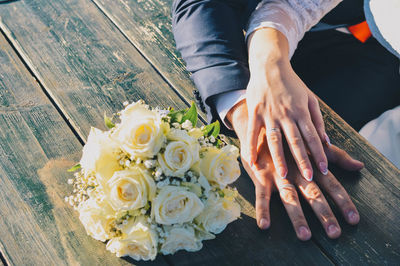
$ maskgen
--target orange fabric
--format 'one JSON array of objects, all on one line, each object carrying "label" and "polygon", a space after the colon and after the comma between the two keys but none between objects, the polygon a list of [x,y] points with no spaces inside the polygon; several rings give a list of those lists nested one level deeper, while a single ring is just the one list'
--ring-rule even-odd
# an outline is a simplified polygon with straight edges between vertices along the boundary
[{"label": "orange fabric", "polygon": [[359,40],[363,43],[367,41],[372,35],[372,34],[366,21],[364,21],[360,23],[355,25],[349,26],[348,29],[353,35],[353,36]]}]

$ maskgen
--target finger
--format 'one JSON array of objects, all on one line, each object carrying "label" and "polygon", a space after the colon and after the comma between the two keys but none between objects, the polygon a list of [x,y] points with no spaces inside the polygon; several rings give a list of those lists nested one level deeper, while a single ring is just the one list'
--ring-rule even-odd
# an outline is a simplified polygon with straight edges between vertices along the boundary
[{"label": "finger", "polygon": [[308,119],[299,120],[298,125],[304,139],[310,151],[315,163],[318,167],[322,174],[326,175],[328,172],[328,162],[323,146],[316,130],[312,121]]},{"label": "finger", "polygon": [[303,144],[303,139],[296,125],[294,125],[290,120],[285,122],[281,124],[292,154],[295,160],[297,165],[303,176],[306,180],[310,181],[312,180],[313,172],[304,143]]},{"label": "finger", "polygon": [[341,230],[336,218],[333,213],[326,199],[319,188],[315,182],[307,182],[302,178],[297,178],[296,182],[302,194],[307,201],[310,205],[323,226],[328,236],[333,239],[339,237],[341,233]]},{"label": "finger", "polygon": [[272,188],[272,185],[270,184],[263,186],[260,184],[256,184],[255,188],[256,196],[256,215],[257,221],[259,228],[264,229],[265,229],[269,228],[270,224],[270,200]]},{"label": "finger", "polygon": [[279,124],[274,122],[266,122],[266,128],[267,126],[266,133],[268,146],[274,165],[277,172],[282,178],[286,178],[287,172],[287,168],[282,142],[282,136]]},{"label": "finger", "polygon": [[330,197],[331,197],[342,213],[346,221],[350,224],[354,225],[358,223],[360,219],[359,214],[355,206],[350,197],[346,191],[336,178],[335,178],[330,171],[327,176],[322,178],[318,176],[316,179],[317,182],[322,189],[327,192]]},{"label": "finger", "polygon": [[320,108],[319,103],[315,96],[313,94],[312,97],[309,97],[309,109],[312,121],[314,125],[320,139],[322,143],[329,145],[330,145],[330,141],[328,136],[325,131],[325,127],[322,114]]},{"label": "finger", "polygon": [[325,152],[329,161],[335,163],[341,167],[347,170],[354,171],[360,170],[364,167],[364,163],[362,163],[362,162],[352,158],[347,152],[334,145],[332,145],[328,147],[325,147]]},{"label": "finger", "polygon": [[291,221],[298,238],[304,241],[311,239],[311,233],[300,204],[297,192],[294,186],[286,179],[275,179],[276,184],[279,191],[280,196],[289,217]]},{"label": "finger", "polygon": [[249,116],[248,131],[247,130],[248,142],[248,146],[247,144],[248,150],[248,154],[251,167],[256,161],[257,159],[257,142],[259,134],[262,124],[261,119],[260,119],[255,115],[251,115],[253,116]]}]

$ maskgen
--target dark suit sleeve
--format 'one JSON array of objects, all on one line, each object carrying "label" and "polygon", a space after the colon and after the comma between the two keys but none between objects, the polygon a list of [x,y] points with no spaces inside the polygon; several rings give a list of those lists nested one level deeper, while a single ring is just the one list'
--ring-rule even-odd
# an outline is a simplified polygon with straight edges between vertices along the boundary
[{"label": "dark suit sleeve", "polygon": [[213,109],[212,96],[225,92],[246,88],[249,78],[247,50],[244,38],[243,28],[252,10],[258,1],[246,0],[175,0],[172,9],[173,31],[177,47],[186,63],[188,71],[192,72],[192,78],[199,92],[204,103]]}]

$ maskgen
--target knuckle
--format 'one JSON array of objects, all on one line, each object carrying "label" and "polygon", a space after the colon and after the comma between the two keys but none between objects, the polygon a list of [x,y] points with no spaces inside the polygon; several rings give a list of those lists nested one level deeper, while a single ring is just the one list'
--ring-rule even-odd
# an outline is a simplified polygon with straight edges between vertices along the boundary
[{"label": "knuckle", "polygon": [[314,186],[308,186],[305,191],[305,194],[309,200],[313,201],[321,198],[322,197],[322,193],[320,189]]},{"label": "knuckle", "polygon": [[295,227],[299,227],[305,224],[306,224],[304,215],[303,215],[300,213],[296,214],[295,214],[292,219],[293,223],[293,224]]},{"label": "knuckle", "polygon": [[318,211],[317,215],[322,219],[323,223],[327,224],[336,223],[336,219],[332,212],[328,207],[325,207]]},{"label": "knuckle", "polygon": [[303,118],[308,116],[309,114],[309,113],[308,109],[306,109],[303,107],[298,107],[300,108],[296,108],[296,117],[299,118]]},{"label": "knuckle", "polygon": [[308,168],[309,162],[308,160],[303,157],[304,158],[300,158],[298,161],[298,165],[301,166],[299,167],[303,169]]},{"label": "knuckle", "polygon": [[314,134],[310,132],[305,133],[307,134],[303,134],[306,136],[304,136],[307,142],[307,143],[311,144],[318,143],[319,140],[320,142],[320,138]]},{"label": "knuckle", "polygon": [[256,209],[257,213],[260,217],[268,217],[269,215],[268,205],[266,204],[262,204],[264,205],[258,205],[258,208]]},{"label": "knuckle", "polygon": [[292,109],[286,106],[282,106],[280,109],[281,116],[286,117],[291,117],[292,115]]},{"label": "knuckle", "polygon": [[338,181],[333,179],[329,179],[328,184],[328,189],[330,192],[335,194],[343,192],[343,189],[341,185]]},{"label": "knuckle", "polygon": [[272,131],[267,134],[268,141],[269,143],[273,143],[277,144],[281,142],[281,134],[280,132]]},{"label": "knuckle", "polygon": [[280,192],[281,199],[286,203],[292,204],[296,204],[298,200],[298,196],[297,193],[294,188],[282,188]]},{"label": "knuckle", "polygon": [[301,137],[297,136],[290,138],[289,141],[290,145],[295,146],[301,146],[303,143],[303,141]]},{"label": "knuckle", "polygon": [[343,189],[341,185],[339,184],[341,183],[336,182],[332,182],[330,188],[330,189],[332,192],[333,193],[337,193],[335,194],[342,193],[343,191]]},{"label": "knuckle", "polygon": [[285,158],[279,155],[274,159],[275,163],[273,164],[281,168],[286,168],[286,164],[284,159]]},{"label": "knuckle", "polygon": [[256,200],[268,200],[269,198],[264,190],[261,190],[257,192],[256,195]]},{"label": "knuckle", "polygon": [[266,108],[265,103],[257,103],[254,107],[253,112],[254,116],[258,117],[263,115],[265,112]]}]

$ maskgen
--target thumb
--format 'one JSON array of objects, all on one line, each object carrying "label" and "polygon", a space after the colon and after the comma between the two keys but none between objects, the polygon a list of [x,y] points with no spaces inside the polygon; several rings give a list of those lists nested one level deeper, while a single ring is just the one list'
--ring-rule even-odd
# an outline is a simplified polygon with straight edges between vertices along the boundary
[{"label": "thumb", "polygon": [[364,167],[364,163],[351,157],[347,152],[334,145],[330,145],[330,146],[325,147],[325,152],[329,161],[334,163],[346,170],[355,171],[360,170]]}]

